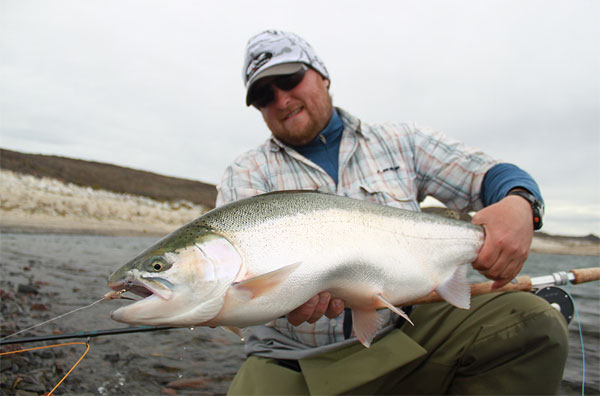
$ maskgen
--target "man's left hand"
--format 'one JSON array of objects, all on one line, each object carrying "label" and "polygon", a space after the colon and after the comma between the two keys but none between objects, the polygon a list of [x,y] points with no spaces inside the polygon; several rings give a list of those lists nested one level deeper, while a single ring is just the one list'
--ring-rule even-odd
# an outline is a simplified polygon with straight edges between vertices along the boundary
[{"label": "man's left hand", "polygon": [[533,218],[531,206],[526,200],[519,196],[512,195],[506,197],[500,201],[483,209],[476,213],[472,220],[473,224],[483,225],[485,232],[485,241],[477,258],[472,266],[486,277],[495,281],[492,288],[497,289],[509,283],[521,270],[528,256],[533,236]]}]

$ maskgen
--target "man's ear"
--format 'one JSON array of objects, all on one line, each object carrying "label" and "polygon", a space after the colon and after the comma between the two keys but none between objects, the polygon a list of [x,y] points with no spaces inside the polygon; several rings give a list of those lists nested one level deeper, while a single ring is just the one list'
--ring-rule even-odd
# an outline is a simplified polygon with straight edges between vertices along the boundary
[{"label": "man's ear", "polygon": [[323,79],[326,85],[326,87],[329,91],[330,86],[331,82],[330,84],[330,80],[324,77],[323,78]]}]

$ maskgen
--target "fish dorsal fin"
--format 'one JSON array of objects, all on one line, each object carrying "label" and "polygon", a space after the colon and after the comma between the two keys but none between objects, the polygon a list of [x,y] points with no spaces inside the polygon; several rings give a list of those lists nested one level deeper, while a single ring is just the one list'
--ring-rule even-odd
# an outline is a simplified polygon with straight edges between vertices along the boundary
[{"label": "fish dorsal fin", "polygon": [[381,294],[376,295],[377,300],[378,299],[388,308],[395,313],[403,318],[412,325],[414,326],[413,322],[410,319],[406,313],[400,308],[395,306],[384,298]]},{"label": "fish dorsal fin", "polygon": [[249,293],[249,298],[252,299],[262,295],[270,291],[288,278],[290,274],[300,266],[301,262],[296,262],[296,263],[288,265],[273,271],[235,283],[234,283],[232,287],[243,294]]},{"label": "fish dorsal fin", "polygon": [[353,328],[354,332],[361,344],[368,348],[369,348],[377,330],[382,326],[382,319],[375,309],[367,310],[363,310],[352,308],[352,314]]},{"label": "fish dorsal fin", "polygon": [[467,265],[460,265],[451,276],[446,279],[436,290],[443,299],[449,303],[459,308],[466,309],[470,309],[470,287],[467,280]]}]

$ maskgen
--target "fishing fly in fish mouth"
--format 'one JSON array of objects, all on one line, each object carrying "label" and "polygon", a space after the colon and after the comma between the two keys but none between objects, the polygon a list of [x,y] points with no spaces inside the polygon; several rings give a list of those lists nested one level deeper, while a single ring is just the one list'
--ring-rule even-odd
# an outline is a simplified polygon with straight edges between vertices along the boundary
[{"label": "fishing fly in fish mouth", "polygon": [[436,290],[445,300],[461,308],[469,308],[470,296],[466,273],[469,264],[475,260],[484,238],[482,228],[465,222],[398,209],[339,196],[309,192],[276,192],[241,200],[213,210],[162,239],[111,275],[108,285],[115,291],[126,290],[144,298],[114,311],[110,316],[115,320],[132,324],[182,326],[230,326],[241,327],[263,324],[288,313],[321,291],[328,291],[352,308],[354,332],[363,345],[369,346],[379,326],[378,308],[387,308],[408,319],[398,306]]}]

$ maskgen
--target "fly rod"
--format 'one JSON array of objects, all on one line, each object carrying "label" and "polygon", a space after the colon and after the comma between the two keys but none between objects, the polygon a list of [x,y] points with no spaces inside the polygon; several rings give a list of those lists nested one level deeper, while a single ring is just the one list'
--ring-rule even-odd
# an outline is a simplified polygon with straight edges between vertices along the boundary
[{"label": "fly rod", "polygon": [[[514,283],[510,283],[496,290],[491,289],[493,282],[488,282],[473,284],[470,287],[472,296],[495,292],[508,291],[532,291],[538,289],[542,289],[551,286],[560,286],[570,284],[579,284],[592,281],[600,280],[600,267],[592,267],[594,268],[576,269],[567,272],[563,271],[536,277],[523,276],[516,278]],[[88,331],[65,334],[20,338],[0,341],[0,346],[3,345],[75,338],[89,338],[107,335],[112,335],[169,330],[178,328],[179,327],[159,326],[133,326],[133,327]],[[402,304],[404,306],[438,302],[444,301],[435,290],[425,297]]]},{"label": "fly rod", "polygon": [[[574,284],[579,284],[592,281],[600,280],[600,267],[590,267],[592,268],[574,269],[567,272],[565,271],[556,272],[549,275],[540,276],[536,277],[524,276],[517,277],[510,283],[498,289],[492,289],[493,282],[487,282],[474,284],[470,285],[471,296],[507,291],[532,291],[545,288],[551,286],[563,286],[569,283]],[[404,306],[438,302],[444,301],[438,293],[434,291],[427,296],[402,304]]]},{"label": "fly rod", "polygon": [[26,337],[0,341],[0,346],[4,345],[25,343],[56,340],[80,338],[91,338],[108,335],[113,335],[133,333],[148,332],[175,329],[178,327],[158,326],[135,326],[131,327],[119,328],[100,330],[85,331],[65,334],[58,334],[39,336]]}]

